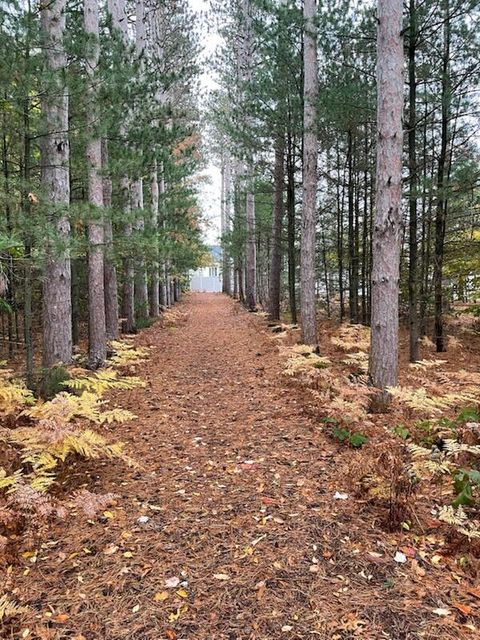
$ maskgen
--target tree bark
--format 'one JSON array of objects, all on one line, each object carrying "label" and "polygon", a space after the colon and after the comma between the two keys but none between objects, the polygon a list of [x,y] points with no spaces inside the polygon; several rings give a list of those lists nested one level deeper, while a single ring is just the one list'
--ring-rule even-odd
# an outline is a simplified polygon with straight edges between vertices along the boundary
[{"label": "tree bark", "polygon": [[289,300],[289,304],[291,319],[291,323],[297,324],[296,283],[296,267],[295,238],[296,234],[295,229],[295,164],[294,153],[291,135],[292,134],[288,133],[287,140],[287,195],[286,199],[287,217],[288,274]]},{"label": "tree bark", "polygon": [[[160,310],[160,302],[159,297],[160,291],[159,265],[158,254],[158,241],[155,236],[154,242],[155,244],[154,249],[155,257],[151,268],[150,301],[150,315],[153,317],[158,317]],[[151,217],[152,231],[156,236],[158,228],[159,214],[159,187],[157,165],[156,158],[153,163],[151,175]]]},{"label": "tree bark", "polygon": [[284,144],[285,144],[283,132],[279,132],[276,137],[275,146],[274,189],[274,194],[271,239],[271,251],[269,285],[269,313],[270,319],[276,321],[280,319],[280,292],[282,257],[282,237],[284,206],[283,200],[284,188]]},{"label": "tree bark", "polygon": [[98,132],[98,119],[97,92],[96,88],[100,49],[99,44],[99,12],[97,0],[84,0],[84,28],[89,40],[89,50],[86,60],[87,74],[89,84],[87,94],[88,103],[86,113],[88,138],[86,146],[86,160],[88,175],[88,200],[92,208],[93,215],[88,224],[88,238],[89,242],[88,265],[89,334],[89,367],[95,370],[104,364],[106,357],[106,329],[104,283],[104,248],[103,205],[102,157],[101,138]]},{"label": "tree bark", "polygon": [[316,103],[318,96],[317,30],[316,21],[316,0],[304,0],[304,80],[303,165],[303,201],[301,247],[301,286],[300,290],[301,308],[301,325],[302,343],[318,347],[315,300],[315,253],[317,201],[317,134]]},{"label": "tree bark", "polygon": [[[255,311],[257,302],[256,233],[255,210],[255,201],[253,187],[253,181],[252,168],[253,162],[252,157],[249,157],[244,167],[246,187],[246,196],[245,200],[246,208],[246,227],[247,233],[245,263],[245,303],[247,308],[251,311]],[[253,62],[252,57],[252,25],[251,4],[251,0],[243,0],[242,6],[243,16],[243,44],[242,53],[243,81],[248,88],[252,80],[252,66]],[[249,118],[247,118],[246,126],[250,126]]]},{"label": "tree bark", "polygon": [[52,0],[41,5],[41,23],[46,69],[49,74],[50,85],[46,91],[42,93],[42,113],[44,133],[41,143],[41,179],[43,191],[49,211],[48,217],[56,237],[54,242],[47,241],[43,285],[43,366],[47,368],[59,362],[67,364],[71,361],[72,354],[71,299],[71,268],[69,251],[70,225],[67,212],[70,198],[69,171],[68,112],[68,96],[65,84],[66,58],[63,41],[65,30],[65,20],[66,0]]},{"label": "tree bark", "polygon": [[408,151],[409,183],[409,269],[408,280],[409,302],[409,326],[410,330],[409,341],[409,354],[410,362],[416,362],[418,358],[418,260],[417,237],[417,193],[418,183],[416,149],[416,129],[417,125],[416,108],[416,44],[417,36],[415,0],[409,0],[409,28],[408,51],[408,70],[409,86]]},{"label": "tree bark", "polygon": [[[112,182],[110,176],[104,173],[103,180],[104,227],[105,248],[104,263],[104,285],[105,307],[106,334],[108,340],[114,340],[118,339],[118,325],[119,319],[118,296],[117,271],[113,259],[113,232],[111,215],[112,199]],[[102,165],[104,172],[108,164],[108,143],[106,139],[102,139]]]},{"label": "tree bark", "polygon": [[[402,237],[401,189],[402,183],[402,145],[403,81],[402,0],[378,0],[377,91],[377,151],[376,206],[373,239],[371,345],[369,372],[372,383],[382,391],[397,384],[398,368],[398,328],[399,268]],[[382,401],[388,401],[388,394],[382,393]]]},{"label": "tree bark", "polygon": [[448,139],[449,135],[450,95],[450,81],[449,77],[450,57],[450,11],[449,0],[444,0],[443,5],[444,20],[443,35],[441,110],[441,136],[440,149],[438,161],[435,232],[434,274],[433,278],[435,303],[434,340],[437,352],[445,352],[443,310],[443,265],[446,224],[447,200],[447,178],[446,174]]},{"label": "tree bark", "polygon": [[349,314],[350,322],[354,323],[358,322],[358,307],[356,303],[358,300],[358,271],[355,250],[355,224],[354,211],[355,207],[354,198],[354,184],[353,161],[353,135],[350,128],[347,133],[347,169],[348,167],[347,180],[348,208],[348,241],[349,271]]}]

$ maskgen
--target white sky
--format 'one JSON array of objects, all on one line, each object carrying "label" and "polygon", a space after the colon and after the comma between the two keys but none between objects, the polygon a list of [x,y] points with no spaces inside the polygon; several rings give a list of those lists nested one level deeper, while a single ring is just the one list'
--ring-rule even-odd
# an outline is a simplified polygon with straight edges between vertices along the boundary
[{"label": "white sky", "polygon": [[[204,239],[209,244],[217,244],[219,239],[220,231],[221,181],[221,175],[219,167],[208,161],[208,165],[201,175],[199,194],[199,204],[205,220]],[[220,41],[220,36],[216,31],[212,31],[213,27],[209,27],[206,20],[199,19],[200,30],[201,58],[202,63],[212,58]],[[206,92],[215,88],[216,83],[211,71],[208,66],[204,64],[201,79],[202,92]],[[197,14],[205,16],[209,11],[210,0],[189,0],[190,6]],[[208,23],[213,22],[208,19]]]}]

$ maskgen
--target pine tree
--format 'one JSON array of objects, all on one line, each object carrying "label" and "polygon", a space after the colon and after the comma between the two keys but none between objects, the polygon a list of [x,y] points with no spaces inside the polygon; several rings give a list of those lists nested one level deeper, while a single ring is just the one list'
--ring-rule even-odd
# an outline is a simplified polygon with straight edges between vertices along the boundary
[{"label": "pine tree", "polygon": [[42,41],[45,59],[45,80],[48,88],[42,93],[43,135],[41,148],[42,172],[41,179],[48,220],[50,224],[46,241],[45,262],[43,278],[43,366],[49,367],[60,362],[69,363],[72,357],[71,296],[71,270],[69,250],[70,228],[68,209],[70,198],[69,172],[68,97],[65,84],[66,60],[64,45],[66,0],[52,0],[41,5]]},{"label": "pine tree", "polygon": [[374,385],[382,390],[396,385],[398,372],[398,341],[399,319],[398,313],[400,256],[402,237],[402,218],[401,201],[402,179],[402,149],[403,133],[402,126],[403,104],[403,53],[402,20],[403,4],[401,0],[378,0],[377,89],[378,102],[377,113],[377,144],[376,207],[373,236],[371,347],[369,374]]},{"label": "pine tree", "polygon": [[318,93],[317,31],[316,0],[304,0],[304,117],[303,126],[304,130],[303,139],[303,200],[301,246],[301,282],[300,287],[302,343],[318,347],[316,316],[315,268],[316,264],[315,251],[317,208],[317,131],[316,105]]}]

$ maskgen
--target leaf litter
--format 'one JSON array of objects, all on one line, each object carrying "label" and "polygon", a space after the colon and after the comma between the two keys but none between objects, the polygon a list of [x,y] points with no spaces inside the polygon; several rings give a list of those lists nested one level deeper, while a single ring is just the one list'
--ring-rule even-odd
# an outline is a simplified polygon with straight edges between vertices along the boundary
[{"label": "leaf litter", "polygon": [[[399,637],[418,640],[477,638],[480,609],[480,582],[454,556],[447,553],[445,539],[431,515],[420,513],[421,526],[388,533],[383,527],[380,510],[354,492],[338,490],[346,485],[343,470],[363,453],[337,444],[326,437],[315,415],[310,396],[282,376],[282,362],[263,318],[244,312],[238,304],[221,295],[189,295],[178,307],[175,332],[163,331],[161,320],[135,338],[135,345],[150,348],[153,357],[131,369],[148,384],[125,395],[117,391],[110,393],[116,404],[138,416],[134,422],[103,427],[128,444],[143,468],[125,469],[107,462],[76,462],[75,481],[98,491],[118,494],[117,507],[96,519],[71,518],[38,531],[35,540],[19,540],[19,556],[6,568],[3,589],[23,608],[17,615],[0,621],[0,637],[61,638],[120,640],[202,639],[221,640],[264,640],[284,636],[297,639],[362,637],[369,640]],[[77,488],[70,476],[65,479],[65,492]]]}]

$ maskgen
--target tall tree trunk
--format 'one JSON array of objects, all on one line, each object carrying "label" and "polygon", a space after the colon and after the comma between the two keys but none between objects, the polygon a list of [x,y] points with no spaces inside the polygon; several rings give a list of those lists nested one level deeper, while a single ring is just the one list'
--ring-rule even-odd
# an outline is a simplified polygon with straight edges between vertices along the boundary
[{"label": "tall tree trunk", "polygon": [[[135,283],[134,287],[135,295],[135,309],[138,319],[144,322],[148,319],[148,287],[145,261],[142,248],[136,255],[135,266]],[[134,227],[139,236],[143,236],[145,227],[144,208],[143,179],[137,176],[132,186],[132,205],[135,218]],[[145,38],[146,34],[145,27],[145,9],[143,0],[136,0],[136,12],[135,29],[136,37],[135,46],[137,59],[140,61],[140,73],[143,68],[142,58],[145,50]],[[141,155],[142,150],[138,148],[137,152]]]},{"label": "tall tree trunk", "polygon": [[[113,258],[113,231],[111,214],[112,200],[112,180],[108,174],[104,174],[103,181],[103,195],[104,213],[104,234],[105,244],[104,267],[104,285],[105,307],[106,334],[108,340],[116,340],[118,337],[118,324],[119,320],[118,297],[117,273]],[[106,139],[102,139],[102,165],[104,172],[108,164],[108,143]]]},{"label": "tall tree trunk", "polygon": [[342,186],[340,160],[340,150],[337,140],[336,152],[337,150],[337,178],[336,193],[337,215],[337,253],[338,269],[339,291],[339,298],[340,304],[339,317],[341,323],[345,316],[344,290],[343,275],[344,270],[343,265],[343,196],[344,190]]},{"label": "tall tree trunk", "polygon": [[355,228],[354,209],[355,205],[354,198],[354,184],[353,161],[353,135],[350,128],[347,133],[347,171],[348,217],[348,241],[349,271],[349,314],[350,322],[355,323],[358,321],[357,314],[358,310],[356,306],[356,301],[358,297],[358,272],[356,268],[355,249]]},{"label": "tall tree trunk", "polygon": [[123,331],[126,333],[134,333],[136,330],[136,322],[134,298],[134,279],[135,275],[134,264],[130,239],[132,235],[132,225],[130,220],[131,214],[131,205],[130,182],[127,176],[123,176],[120,181],[122,194],[123,208],[126,220],[124,227],[124,233],[126,240],[126,250],[127,254],[124,259],[123,270],[123,286],[122,303]]},{"label": "tall tree trunk", "polygon": [[362,253],[361,276],[362,297],[361,308],[361,321],[365,326],[368,322],[367,313],[367,302],[368,288],[367,284],[368,276],[368,232],[369,228],[368,219],[368,188],[369,184],[368,177],[369,143],[368,126],[366,123],[365,130],[364,163],[365,162],[363,178],[363,210],[362,233]]},{"label": "tall tree trunk", "polygon": [[[163,162],[160,166],[159,194],[160,220],[160,226],[163,231],[166,226],[166,217],[165,194],[166,186],[165,182],[164,167]],[[165,308],[169,306],[168,302],[167,283],[167,264],[163,251],[160,267],[160,305]]]},{"label": "tall tree trunk", "polygon": [[[250,154],[245,166],[246,194],[245,202],[246,206],[246,229],[247,233],[246,246],[245,265],[246,271],[245,276],[245,303],[247,308],[251,311],[255,311],[257,302],[257,285],[256,246],[256,238],[255,205],[253,177],[253,159]],[[249,87],[252,80],[253,51],[252,34],[252,9],[251,0],[243,0],[242,6],[243,16],[243,48],[242,52],[243,80],[245,84]],[[251,124],[248,117],[246,123],[247,127]]]},{"label": "tall tree trunk", "polygon": [[[131,246],[132,227],[131,218],[131,205],[130,182],[128,174],[124,173],[120,178],[120,185],[122,201],[122,206],[125,217],[124,230],[125,242],[127,254],[124,258],[123,265],[122,318],[122,330],[127,333],[132,333],[136,331],[136,324],[134,298],[134,263]],[[108,11],[111,16],[112,24],[112,28],[121,34],[122,39],[125,50],[129,45],[128,18],[125,0],[108,0]],[[120,128],[120,136],[125,139],[127,135],[127,131],[126,127],[123,123]]]},{"label": "tall tree trunk", "polygon": [[282,258],[282,240],[283,218],[284,208],[283,203],[284,181],[284,137],[283,132],[279,132],[276,137],[275,148],[274,189],[274,194],[271,239],[271,253],[269,283],[269,315],[271,320],[280,320],[280,289]]},{"label": "tall tree trunk", "polygon": [[[225,170],[224,213],[224,228],[226,233],[230,233],[231,222],[230,217],[231,213],[231,193],[232,179],[231,175],[232,171],[231,166],[231,159],[228,155],[225,161]],[[232,295],[231,272],[231,262],[230,257],[227,251],[223,249],[222,258],[222,290],[228,295]]]},{"label": "tall tree trunk", "polygon": [[[26,384],[29,389],[34,390],[34,365],[33,358],[34,354],[33,343],[32,320],[33,282],[32,265],[32,251],[33,239],[30,230],[26,228],[24,234],[25,259],[24,282],[24,335],[26,355]],[[22,199],[22,210],[26,220],[30,220],[32,205],[29,195],[30,191],[31,171],[31,141],[30,118],[30,88],[29,75],[27,75],[24,82],[23,119],[23,176]],[[30,0],[27,3],[26,26],[25,59],[25,67],[28,71],[30,58],[32,14]]]},{"label": "tall tree trunk", "polygon": [[88,200],[93,208],[93,217],[88,224],[88,238],[89,242],[88,265],[89,334],[89,367],[95,370],[104,364],[106,357],[106,328],[104,282],[104,245],[103,204],[102,157],[101,138],[98,131],[99,121],[99,114],[97,102],[97,72],[100,51],[99,42],[99,12],[97,0],[84,0],[84,27],[89,40],[89,52],[86,59],[86,65],[89,83],[87,94],[88,103],[86,111],[88,138],[86,146],[86,159],[88,175]]},{"label": "tall tree trunk", "polygon": [[156,158],[153,163],[151,175],[151,219],[152,231],[155,235],[154,244],[155,242],[154,251],[155,255],[151,269],[150,300],[150,315],[153,317],[158,317],[160,310],[159,290],[160,288],[159,267],[158,252],[158,243],[157,236],[159,216],[159,186],[157,164]]},{"label": "tall tree trunk", "polygon": [[301,323],[302,343],[318,347],[315,300],[315,265],[317,194],[317,132],[316,103],[318,95],[317,31],[316,20],[316,13],[317,5],[316,0],[304,0],[304,79],[303,164],[303,199],[302,222],[301,251]]},{"label": "tall tree trunk", "polygon": [[449,135],[450,93],[449,67],[450,63],[450,11],[449,0],[443,0],[444,21],[443,32],[443,43],[441,93],[441,141],[438,162],[436,206],[435,229],[434,282],[435,310],[434,333],[434,340],[437,352],[445,352],[443,309],[443,267],[447,204],[447,183],[446,174],[448,139]]},{"label": "tall tree trunk", "polygon": [[[136,252],[134,287],[135,311],[137,319],[145,322],[148,317],[148,290],[147,277],[145,265],[145,260],[143,256],[143,249]],[[131,191],[132,197],[132,208],[135,221],[135,231],[139,236],[143,236],[144,230],[144,205],[143,180],[140,178],[133,182]]]},{"label": "tall tree trunk", "polygon": [[67,364],[71,361],[72,354],[71,297],[71,269],[69,249],[70,225],[67,213],[70,197],[69,171],[68,112],[68,98],[65,80],[67,62],[63,42],[65,30],[65,20],[66,0],[53,0],[41,6],[41,24],[45,57],[45,64],[49,77],[49,85],[46,91],[42,93],[42,112],[44,133],[41,143],[41,182],[49,213],[48,218],[56,237],[56,242],[47,241],[43,282],[43,366],[47,368],[59,362]]},{"label": "tall tree trunk", "polygon": [[408,280],[409,302],[409,326],[410,330],[409,351],[410,362],[418,361],[418,260],[417,237],[417,193],[418,183],[416,149],[416,91],[417,87],[416,80],[416,44],[417,36],[415,0],[409,0],[409,24],[408,57],[409,99],[408,126],[408,156],[409,178],[409,269]]},{"label": "tall tree trunk", "polygon": [[[378,0],[377,97],[377,150],[376,205],[373,239],[372,294],[371,345],[369,372],[373,384],[381,390],[397,385],[398,367],[398,328],[399,269],[402,233],[401,189],[402,183],[402,145],[403,81],[402,0]],[[383,401],[388,401],[388,394],[382,393]]]},{"label": "tall tree trunk", "polygon": [[288,257],[288,273],[289,303],[291,322],[297,324],[296,283],[296,263],[295,244],[296,228],[295,221],[295,164],[293,144],[291,133],[289,132],[287,138],[287,196],[286,200],[287,216],[287,235]]}]

